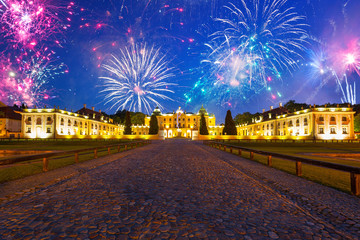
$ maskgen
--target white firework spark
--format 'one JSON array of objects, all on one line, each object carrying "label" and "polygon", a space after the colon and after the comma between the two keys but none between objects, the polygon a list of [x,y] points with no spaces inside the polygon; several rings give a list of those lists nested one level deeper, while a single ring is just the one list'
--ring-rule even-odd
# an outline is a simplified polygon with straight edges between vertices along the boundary
[{"label": "white firework spark", "polygon": [[149,114],[156,105],[163,110],[163,107],[158,100],[173,100],[164,94],[169,93],[174,93],[174,91],[168,89],[168,86],[173,86],[177,84],[167,82],[174,76],[173,72],[174,68],[168,67],[169,63],[166,59],[166,54],[161,54],[161,48],[149,47],[146,45],[133,45],[129,48],[120,49],[119,55],[113,55],[103,67],[109,75],[99,78],[104,80],[104,89],[100,92],[105,93],[105,98],[106,104],[111,103],[112,105],[111,109],[116,107],[116,111],[126,109],[133,111],[144,111]]},{"label": "white firework spark", "polygon": [[288,0],[251,0],[249,1],[241,0],[238,6],[232,3],[225,7],[231,14],[226,18],[220,18],[214,19],[223,25],[224,29],[211,34],[212,40],[210,44],[211,51],[208,62],[214,63],[215,67],[215,71],[221,72],[222,68],[226,67],[234,56],[238,56],[246,61],[246,65],[245,72],[248,76],[246,81],[242,81],[243,84],[254,84],[254,87],[266,85],[270,78],[274,77],[281,78],[282,71],[291,72],[297,67],[297,62],[296,58],[302,58],[301,54],[305,49],[307,42],[308,35],[306,29],[305,18],[297,13],[293,7],[287,7]]}]

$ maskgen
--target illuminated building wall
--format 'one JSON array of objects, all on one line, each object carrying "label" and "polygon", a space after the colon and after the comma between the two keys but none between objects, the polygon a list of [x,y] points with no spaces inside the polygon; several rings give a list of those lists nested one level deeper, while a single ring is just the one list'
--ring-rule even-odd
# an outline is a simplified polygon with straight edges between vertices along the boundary
[{"label": "illuminated building wall", "polygon": [[[49,138],[66,137],[85,138],[91,136],[91,138],[102,138],[123,135],[124,127],[119,125],[111,124],[112,120],[107,118],[99,112],[95,112],[94,110],[86,109],[85,105],[84,108],[75,113],[71,111],[56,109],[25,109],[21,112],[22,118],[22,131],[24,138]],[[88,114],[84,115],[77,112],[81,112],[85,109]]]},{"label": "illuminated building wall", "polygon": [[[193,113],[184,111],[179,108],[176,112],[162,114],[159,108],[155,108],[153,115],[156,115],[159,127],[159,129],[164,130],[165,138],[182,137],[188,138],[192,138],[193,130],[199,129],[200,125],[201,114],[204,114],[206,122],[209,132],[215,127],[215,116],[212,114],[208,114],[203,105],[197,114]],[[150,117],[145,117],[145,126],[150,126]]]},{"label": "illuminated building wall", "polygon": [[16,109],[13,107],[7,106],[1,102],[0,103],[0,138],[20,138],[22,137],[21,132],[21,115],[15,111]]},{"label": "illuminated building wall", "polygon": [[290,113],[285,108],[281,107],[265,112],[256,119],[255,118],[251,124],[244,124],[237,127],[238,136],[241,138],[247,138],[280,139],[315,139],[332,140],[354,139],[354,116],[355,112],[350,107],[346,108],[327,108],[315,107]]}]

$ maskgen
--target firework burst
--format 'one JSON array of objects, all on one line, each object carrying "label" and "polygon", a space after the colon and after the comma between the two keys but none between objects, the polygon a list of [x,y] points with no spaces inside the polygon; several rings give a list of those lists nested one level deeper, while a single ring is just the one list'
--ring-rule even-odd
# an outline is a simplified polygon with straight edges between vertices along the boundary
[{"label": "firework burst", "polygon": [[174,76],[173,69],[168,67],[169,63],[166,59],[166,55],[161,54],[161,49],[144,45],[133,45],[129,48],[124,48],[120,49],[119,55],[112,55],[110,59],[103,66],[109,76],[100,77],[103,81],[102,87],[105,88],[100,92],[105,93],[105,98],[106,104],[111,103],[113,108],[117,110],[122,109],[127,109],[135,111],[144,111],[149,114],[154,107],[157,106],[163,109],[162,105],[160,104],[159,100],[173,100],[164,94],[169,93],[175,93],[167,87],[177,85],[167,81]]},{"label": "firework burst", "polygon": [[221,30],[213,32],[210,36],[210,42],[206,45],[209,50],[207,57],[203,62],[209,66],[211,76],[202,79],[206,81],[200,84],[211,96],[215,94],[221,95],[221,104],[225,104],[230,100],[236,102],[241,101],[265,89],[270,92],[272,101],[281,96],[281,93],[268,86],[270,82],[281,78],[286,73],[290,73],[297,68],[297,61],[303,57],[301,55],[306,48],[308,36],[304,17],[299,15],[293,7],[288,7],[289,4],[287,0],[253,0],[249,1],[241,0],[237,4],[231,3],[225,7],[225,17],[221,18],[215,18],[215,21],[221,25]]},{"label": "firework burst", "polygon": [[[212,49],[210,56],[215,55],[217,62],[221,63],[221,67],[226,66],[226,62],[233,57],[234,54],[241,56],[246,61],[247,69],[249,73],[248,79],[250,84],[254,81],[261,81],[265,86],[269,76],[273,76],[280,77],[282,71],[292,71],[297,67],[296,58],[301,58],[301,54],[305,49],[305,45],[307,42],[307,33],[304,22],[304,17],[298,15],[293,7],[286,7],[288,0],[253,0],[248,4],[242,0],[238,7],[232,3],[225,7],[230,13],[229,18],[220,18],[214,19],[224,26],[223,30],[215,32],[212,36],[212,42],[216,43]],[[224,49],[231,49],[231,52],[227,51],[223,55]]]},{"label": "firework burst", "polygon": [[56,64],[43,57],[32,56],[28,60],[22,59],[18,61],[10,61],[10,59],[3,60],[0,69],[0,100],[9,105],[16,104],[20,105],[24,103],[28,106],[39,105],[43,104],[44,100],[50,100],[52,91],[47,88],[49,83],[59,75],[66,73],[68,68],[63,64]]},{"label": "firework burst", "polygon": [[49,0],[10,0],[6,1],[2,1],[3,7],[3,12],[1,16],[1,25],[0,32],[7,41],[11,43],[13,48],[34,48],[39,42],[52,41],[59,45],[60,45],[60,41],[56,37],[65,30],[70,27],[71,17],[73,14],[72,8],[74,4],[72,2],[67,5],[63,5],[62,2],[53,3]]}]

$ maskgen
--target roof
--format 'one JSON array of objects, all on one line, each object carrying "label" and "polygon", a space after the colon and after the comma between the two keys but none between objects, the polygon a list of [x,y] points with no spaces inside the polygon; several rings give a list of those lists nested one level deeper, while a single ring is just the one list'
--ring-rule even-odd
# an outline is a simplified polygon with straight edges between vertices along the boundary
[{"label": "roof", "polygon": [[203,115],[201,114],[208,115],[207,111],[206,110],[203,106],[203,104],[198,113],[198,114]]},{"label": "roof", "polygon": [[152,114],[153,115],[158,116],[162,115],[160,108],[157,106],[154,110]]},{"label": "roof", "polygon": [[101,119],[102,115],[104,118],[105,120],[105,118],[104,114],[100,113],[101,112],[94,111],[94,110],[83,107],[83,108],[77,111],[76,112],[76,113],[87,116],[88,116],[90,120],[91,119],[99,121],[103,120]]},{"label": "roof", "polygon": [[3,107],[0,107],[0,118],[4,118],[16,120],[21,120],[21,114],[20,114],[14,111],[21,111],[21,109],[13,107],[7,106]]},{"label": "roof", "polygon": [[[284,107],[280,107],[261,113],[260,115],[262,118],[262,122],[274,119],[278,116],[290,113],[290,111]],[[270,116],[271,114],[271,118]]]}]

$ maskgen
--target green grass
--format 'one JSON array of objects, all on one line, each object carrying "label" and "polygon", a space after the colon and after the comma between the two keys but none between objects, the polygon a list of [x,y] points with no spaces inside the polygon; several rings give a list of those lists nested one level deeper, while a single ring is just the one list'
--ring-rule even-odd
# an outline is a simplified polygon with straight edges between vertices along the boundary
[{"label": "green grass", "polygon": [[[224,142],[233,145],[238,145],[242,147],[270,152],[302,157],[317,160],[358,167],[360,167],[360,161],[354,161],[342,159],[323,157],[308,155],[304,155],[304,153],[358,153],[360,145],[359,143],[308,143],[297,142],[293,143],[257,142],[240,142],[240,143],[232,141],[233,142]],[[315,182],[341,190],[341,191],[350,192],[350,174],[346,172],[325,168],[310,165],[306,164],[302,164],[302,176],[305,178]],[[272,166],[276,168],[295,175],[295,162],[282,159],[272,158]],[[263,164],[267,165],[267,156],[256,154],[254,156],[254,160]],[[243,151],[242,157],[250,158],[250,154]],[[233,150],[233,154],[238,154],[238,150]]]},{"label": "green grass", "polygon": [[[124,140],[108,141],[98,141],[93,140],[89,141],[42,141],[30,142],[26,141],[20,142],[0,142],[0,149],[33,150],[55,150],[59,151],[74,150],[98,147],[129,142]],[[18,179],[35,174],[41,173],[43,169],[42,159],[19,163],[8,167],[0,167],[0,183]],[[49,171],[52,170],[70,165],[75,163],[74,155],[67,156],[60,156],[49,158]],[[94,158],[94,151],[82,153],[79,154],[79,162],[83,162]],[[108,155],[107,149],[104,148],[98,151],[98,157],[100,157]],[[117,148],[113,147],[110,154],[117,153]],[[125,151],[124,146],[119,151]]]}]

